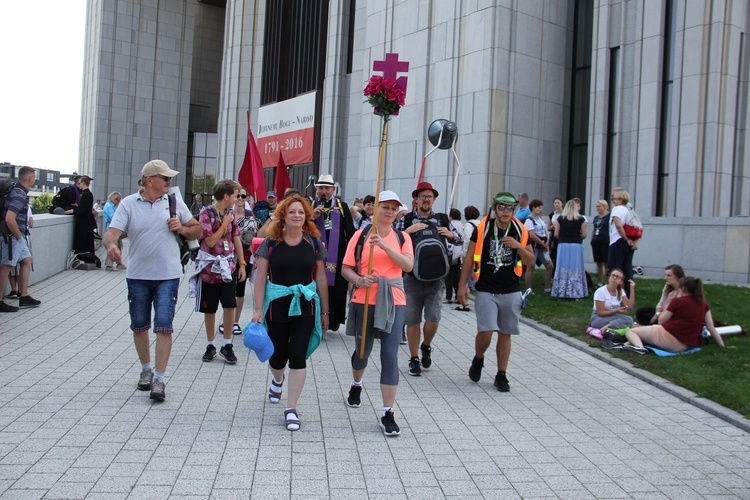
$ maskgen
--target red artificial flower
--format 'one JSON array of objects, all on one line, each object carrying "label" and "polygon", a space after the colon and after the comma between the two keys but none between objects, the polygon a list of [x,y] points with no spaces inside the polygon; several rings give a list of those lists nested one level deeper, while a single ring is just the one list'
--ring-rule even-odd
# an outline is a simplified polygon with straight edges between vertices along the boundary
[{"label": "red artificial flower", "polygon": [[365,102],[370,103],[374,108],[374,113],[384,117],[387,120],[390,115],[398,115],[400,107],[405,104],[405,95],[403,91],[397,87],[396,82],[392,80],[385,79],[381,76],[375,75],[372,76],[364,89],[363,94],[366,98]]}]

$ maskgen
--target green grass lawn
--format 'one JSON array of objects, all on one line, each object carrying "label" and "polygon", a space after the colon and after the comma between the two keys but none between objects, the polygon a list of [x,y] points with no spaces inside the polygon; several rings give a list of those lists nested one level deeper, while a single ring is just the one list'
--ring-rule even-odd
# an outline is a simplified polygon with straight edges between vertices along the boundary
[{"label": "green grass lawn", "polygon": [[[664,357],[623,353],[612,351],[607,352],[627,360],[637,367],[644,369],[708,399],[734,410],[750,419],[750,335],[723,336],[727,348],[723,349],[712,342],[696,354],[682,356]],[[586,334],[593,305],[593,289],[588,298],[580,301],[562,300],[543,294],[543,271],[539,268],[534,274],[534,289],[537,294],[530,297],[523,315],[600,349],[600,341]],[[746,331],[750,331],[750,287],[710,284],[705,287],[706,300],[710,304],[714,320],[734,325],[740,324]],[[654,307],[659,300],[664,283],[661,279],[636,279],[636,308],[648,306]]]}]

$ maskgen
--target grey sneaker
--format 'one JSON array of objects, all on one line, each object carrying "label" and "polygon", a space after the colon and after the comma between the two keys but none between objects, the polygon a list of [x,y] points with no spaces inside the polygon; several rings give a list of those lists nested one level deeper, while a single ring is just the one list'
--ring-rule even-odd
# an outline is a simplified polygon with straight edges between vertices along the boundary
[{"label": "grey sneaker", "polygon": [[622,351],[634,353],[641,355],[645,355],[649,352],[645,347],[630,345],[625,345],[622,347]]},{"label": "grey sneaker", "polygon": [[165,398],[165,382],[161,379],[157,379],[152,381],[151,387],[150,398],[157,401],[163,401]]},{"label": "grey sneaker", "polygon": [[142,391],[150,390],[152,385],[153,375],[153,370],[146,370],[141,372],[138,383],[137,388]]}]

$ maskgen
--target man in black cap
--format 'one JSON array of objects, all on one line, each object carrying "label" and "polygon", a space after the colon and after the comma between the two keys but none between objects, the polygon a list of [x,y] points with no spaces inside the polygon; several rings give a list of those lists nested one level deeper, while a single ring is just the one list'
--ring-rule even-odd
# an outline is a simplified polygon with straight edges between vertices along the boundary
[{"label": "man in black cap", "polygon": [[313,220],[321,234],[321,241],[325,244],[328,251],[325,269],[329,287],[328,291],[329,313],[330,311],[329,326],[330,331],[336,331],[345,320],[348,283],[341,275],[341,267],[349,240],[355,231],[350,209],[346,203],[334,195],[335,191],[335,184],[332,176],[324,173],[315,184],[316,190],[316,197],[313,202]]},{"label": "man in black cap", "polygon": [[[431,344],[437,332],[441,315],[443,290],[444,286],[443,279],[448,272],[450,264],[446,240],[450,240],[453,245],[462,245],[462,237],[450,223],[446,214],[433,212],[432,208],[439,193],[427,182],[420,182],[412,194],[416,207],[411,213],[407,213],[398,223],[397,228],[412,236],[415,253],[415,270],[404,275],[404,286],[407,298],[407,304],[405,318],[407,337],[410,352],[409,375],[420,376],[423,368],[427,369],[431,367]],[[415,233],[427,233],[431,227],[441,236],[446,267],[445,273],[435,279],[427,279],[422,271],[435,271],[438,266],[425,263],[427,252],[422,253],[417,247],[420,236]],[[424,339],[420,346],[422,313],[424,309]],[[421,363],[418,355],[420,348],[422,353]]]}]

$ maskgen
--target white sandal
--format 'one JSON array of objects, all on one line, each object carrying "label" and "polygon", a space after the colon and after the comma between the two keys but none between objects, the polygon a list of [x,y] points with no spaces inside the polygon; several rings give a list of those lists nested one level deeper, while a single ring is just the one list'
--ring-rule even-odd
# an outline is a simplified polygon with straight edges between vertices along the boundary
[{"label": "white sandal", "polygon": [[[277,384],[274,378],[272,378],[271,385],[269,388],[268,394],[269,402],[274,404],[279,403],[280,399],[282,395],[282,388],[285,378],[283,375],[281,384]],[[275,391],[274,388],[278,388],[278,391]]]},{"label": "white sandal", "polygon": [[297,414],[296,409],[288,409],[284,411],[285,418],[285,422],[287,430],[292,431],[296,431],[300,429],[301,423]]}]

